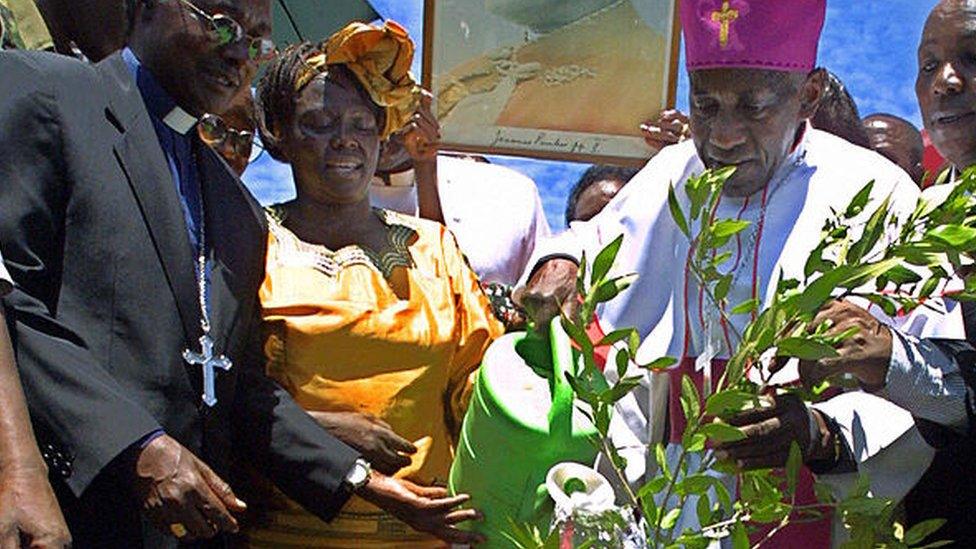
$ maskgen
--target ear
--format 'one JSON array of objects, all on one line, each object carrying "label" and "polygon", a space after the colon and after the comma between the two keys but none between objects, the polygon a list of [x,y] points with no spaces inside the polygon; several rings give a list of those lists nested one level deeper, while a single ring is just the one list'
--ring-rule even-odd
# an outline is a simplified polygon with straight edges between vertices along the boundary
[{"label": "ear", "polygon": [[827,82],[827,74],[826,69],[821,68],[817,68],[809,73],[801,86],[800,93],[800,117],[803,119],[810,119],[815,115],[826,90]]}]

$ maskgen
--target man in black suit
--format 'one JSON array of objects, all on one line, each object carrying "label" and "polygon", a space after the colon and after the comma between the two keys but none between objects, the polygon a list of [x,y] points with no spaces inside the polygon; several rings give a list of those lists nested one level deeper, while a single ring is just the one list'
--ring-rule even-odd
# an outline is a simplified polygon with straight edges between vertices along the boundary
[{"label": "man in black suit", "polygon": [[190,131],[203,113],[223,111],[239,88],[250,83],[270,32],[270,0],[141,0],[131,3],[134,17],[129,47],[94,67],[65,57],[29,52],[0,52],[0,247],[17,287],[4,303],[12,317],[14,344],[28,402],[59,498],[77,546],[164,547],[235,531],[243,504],[224,481],[232,453],[240,455],[263,470],[285,493],[322,518],[329,519],[354,491],[419,529],[458,543],[475,539],[453,525],[478,514],[472,510],[455,510],[467,497],[448,498],[441,489],[422,489],[373,473],[358,454],[326,433],[262,372],[257,291],[263,276],[266,228],[261,210],[225,164]]}]

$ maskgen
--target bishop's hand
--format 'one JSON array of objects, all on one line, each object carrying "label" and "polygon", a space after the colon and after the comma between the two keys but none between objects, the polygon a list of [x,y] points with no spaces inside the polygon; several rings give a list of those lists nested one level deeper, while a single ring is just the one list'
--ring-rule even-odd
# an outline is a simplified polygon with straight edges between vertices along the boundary
[{"label": "bishop's hand", "polygon": [[385,510],[417,531],[428,533],[447,543],[454,544],[477,544],[486,541],[481,534],[458,529],[457,524],[468,521],[481,519],[481,513],[474,509],[458,508],[470,500],[470,496],[464,494],[448,497],[447,489],[439,487],[422,487],[403,479],[396,479],[373,471],[367,484],[357,491],[359,496]]},{"label": "bishop's hand", "polygon": [[538,267],[526,285],[515,290],[512,297],[514,301],[526,311],[526,315],[537,329],[546,329],[552,320],[563,311],[567,316],[573,317],[578,307],[576,296],[576,283],[579,267],[575,262],[566,259],[556,258],[547,261]]},{"label": "bishop's hand", "polygon": [[353,412],[309,412],[314,419],[334,436],[360,452],[372,467],[384,474],[391,475],[411,463],[410,455],[415,454],[418,450],[412,443],[395,433],[390,425],[378,418]]},{"label": "bishop's hand", "polygon": [[224,532],[233,533],[238,531],[238,524],[232,513],[243,513],[246,509],[245,503],[236,497],[228,484],[215,474],[209,467],[171,437],[162,434],[143,448],[136,459],[134,475],[134,488],[137,499],[147,517],[160,530],[171,534],[183,541],[207,539]]}]

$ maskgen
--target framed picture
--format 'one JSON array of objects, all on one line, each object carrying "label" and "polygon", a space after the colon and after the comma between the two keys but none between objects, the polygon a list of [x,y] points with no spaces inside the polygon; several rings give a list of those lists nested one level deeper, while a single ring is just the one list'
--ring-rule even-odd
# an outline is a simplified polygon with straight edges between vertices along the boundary
[{"label": "framed picture", "polygon": [[642,139],[638,125],[674,105],[679,47],[676,0],[425,0],[423,82],[435,95],[435,113],[440,122],[443,148],[452,150],[624,165],[642,165],[654,152]]}]

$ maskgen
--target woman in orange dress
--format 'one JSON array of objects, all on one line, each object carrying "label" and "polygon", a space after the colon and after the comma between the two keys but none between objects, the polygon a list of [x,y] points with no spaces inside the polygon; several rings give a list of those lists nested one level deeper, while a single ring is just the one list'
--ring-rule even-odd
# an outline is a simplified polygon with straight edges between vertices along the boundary
[{"label": "woman in orange dress", "polygon": [[[268,371],[326,428],[363,453],[374,468],[422,487],[445,484],[469,394],[471,377],[489,343],[503,332],[473,273],[468,267],[452,234],[441,224],[370,207],[368,193],[383,138],[415,120],[421,92],[408,72],[414,48],[404,30],[390,21],[381,28],[355,22],[329,39],[323,47],[304,44],[291,47],[270,65],[258,88],[262,139],[269,153],[292,166],[298,198],[269,208],[270,231],[265,280],[260,292],[267,335],[264,346]],[[437,547],[444,543],[418,532],[355,495],[332,522],[324,523],[278,493],[272,496],[265,515],[245,533],[250,546],[287,547]]]}]

